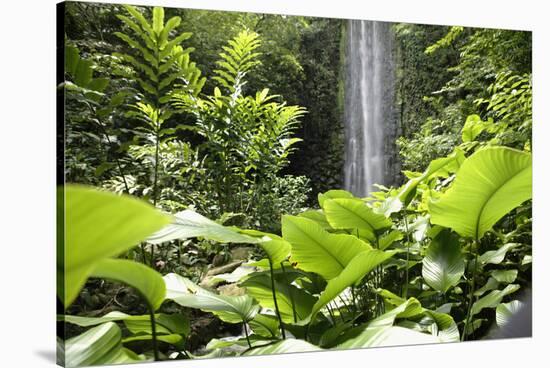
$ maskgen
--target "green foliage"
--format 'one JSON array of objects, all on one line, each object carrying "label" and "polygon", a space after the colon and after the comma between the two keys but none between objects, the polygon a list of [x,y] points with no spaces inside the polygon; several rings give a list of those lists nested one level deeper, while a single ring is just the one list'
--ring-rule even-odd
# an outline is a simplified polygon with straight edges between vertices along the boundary
[{"label": "green foliage", "polygon": [[120,282],[132,286],[141,293],[153,310],[157,310],[164,300],[166,292],[165,285],[160,274],[148,267],[139,263],[127,260],[105,259],[98,262],[93,269],[91,276]]},{"label": "green foliage", "polygon": [[478,151],[464,161],[451,188],[436,202],[429,207],[432,223],[452,228],[460,235],[478,240],[503,216],[522,203],[531,198],[532,194],[532,177],[531,154],[507,148],[492,147],[483,149]]},{"label": "green foliage", "polygon": [[184,32],[171,37],[173,30],[177,29],[181,21],[180,17],[173,17],[164,22],[164,8],[154,7],[152,21],[148,21],[136,7],[129,5],[123,6],[130,16],[122,15],[116,16],[131,30],[131,34],[116,31],[115,35],[125,42],[133,52],[129,53],[118,53],[114,55],[132,67],[134,73],[128,74],[121,70],[120,75],[126,78],[134,79],[138,84],[143,94],[143,103],[152,104],[158,108],[161,97],[167,94],[173,87],[174,82],[180,80],[186,92],[195,95],[199,93],[205,80],[200,77],[200,71],[196,68],[194,63],[189,63],[189,54],[194,50],[190,48],[183,49],[180,44],[191,37],[192,33]]},{"label": "green foliage", "polygon": [[245,30],[241,32],[233,39],[229,41],[227,46],[223,46],[224,52],[220,53],[221,60],[216,63],[220,69],[213,70],[216,75],[213,79],[228,90],[231,94],[235,93],[239,94],[244,83],[240,80],[244,79],[247,73],[256,66],[261,64],[258,58],[261,54],[255,51],[261,44],[256,33]]},{"label": "green foliage", "polygon": [[465,269],[465,260],[460,248],[458,237],[454,236],[451,232],[443,230],[432,240],[426,251],[426,255],[423,261],[422,275],[427,284],[434,289],[443,293],[446,293],[448,289],[457,285],[464,273]]},{"label": "green foliage", "polygon": [[379,233],[391,226],[391,221],[387,219],[384,215],[376,213],[361,200],[344,198],[336,198],[334,199],[328,199],[323,201],[322,206],[329,224],[335,229],[354,229],[371,242],[376,242],[376,237],[375,233]]},{"label": "green foliage", "polygon": [[282,223],[282,230],[283,238],[292,244],[291,256],[291,261],[297,263],[302,270],[314,272],[329,280],[339,275],[354,257],[361,252],[371,248],[368,244],[354,236],[345,234],[330,234],[313,221],[305,218],[290,216],[283,216]]},{"label": "green foliage", "polygon": [[320,309],[326,305],[347,288],[361,281],[363,277],[377,266],[391,257],[395,252],[385,252],[373,249],[358,252],[349,263],[345,267],[338,276],[329,280],[326,288],[320,296],[318,301],[313,307],[311,319],[314,319]]},{"label": "green foliage", "polygon": [[234,323],[238,323],[247,322],[253,319],[258,312],[259,308],[254,299],[246,295],[232,297],[216,294],[200,287],[191,282],[190,280],[175,274],[169,274],[164,277],[167,290],[167,298],[170,299],[183,306],[193,308],[197,308],[208,312],[212,312],[225,322]]},{"label": "green foliage", "polygon": [[64,221],[59,223],[61,236],[58,240],[58,295],[67,307],[73,302],[87,278],[91,276],[106,258],[117,256],[132,247],[156,230],[161,228],[170,221],[170,217],[158,212],[151,206],[132,198],[99,191],[80,186],[69,186],[59,189],[58,213],[64,214]]},{"label": "green foliage", "polygon": [[[402,136],[398,139],[406,181],[399,187],[383,187],[361,199],[344,190],[319,190],[339,187],[336,173],[341,169],[343,135],[341,117],[344,28],[339,20],[94,4],[69,6],[71,29],[67,29],[66,78],[59,91],[67,96],[67,179],[141,197],[143,201],[70,184],[60,194],[60,234],[67,233],[58,248],[59,297],[67,310],[57,318],[66,328],[58,346],[65,350],[67,365],[100,364],[150,360],[186,359],[454,341],[482,338],[495,321],[500,327],[521,306],[514,298],[531,285],[531,115],[530,34],[519,32],[395,24],[397,52],[397,96]],[[92,14],[93,21],[84,25],[75,15]],[[318,198],[319,207],[306,208],[308,197]]]},{"label": "green foliage", "polygon": [[200,237],[221,242],[246,243],[256,243],[261,241],[257,239],[240,233],[235,229],[223,226],[213,221],[208,219],[201,215],[190,210],[185,210],[174,215],[174,221],[169,225],[149,237],[147,241],[152,244],[158,244],[177,239],[187,239],[196,237]]},{"label": "green foliage", "polygon": [[133,363],[146,360],[144,358],[137,355],[130,350],[122,347],[121,334],[120,328],[114,322],[107,322],[91,329],[80,335],[72,338],[65,342],[65,364],[69,367],[96,365]]}]

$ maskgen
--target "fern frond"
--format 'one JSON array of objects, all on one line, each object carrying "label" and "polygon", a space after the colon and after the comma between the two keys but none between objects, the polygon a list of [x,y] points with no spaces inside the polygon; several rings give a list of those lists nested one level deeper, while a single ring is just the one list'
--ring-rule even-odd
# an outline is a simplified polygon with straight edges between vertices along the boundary
[{"label": "fern frond", "polygon": [[219,85],[227,89],[231,94],[238,95],[240,90],[245,83],[244,78],[249,70],[262,63],[257,59],[261,54],[255,51],[261,44],[258,34],[247,30],[243,30],[233,39],[228,41],[228,45],[221,47],[224,51],[219,54],[220,58],[215,64],[220,68],[213,71],[216,75],[213,79],[219,83]]}]

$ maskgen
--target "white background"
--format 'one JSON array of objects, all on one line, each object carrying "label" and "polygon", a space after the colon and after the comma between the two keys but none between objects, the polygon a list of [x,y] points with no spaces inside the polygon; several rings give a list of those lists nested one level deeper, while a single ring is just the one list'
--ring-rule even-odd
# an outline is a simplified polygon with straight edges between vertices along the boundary
[{"label": "white background", "polygon": [[[0,69],[2,77],[0,81],[1,100],[0,105],[0,260],[0,367],[54,367],[55,355],[55,28],[55,0],[4,0],[0,9]],[[550,204],[547,189],[550,185],[549,169],[549,145],[550,63],[549,10],[544,7],[545,1],[432,0],[335,1],[289,0],[252,1],[236,0],[149,0],[128,2],[136,4],[212,9],[234,10],[406,22],[522,29],[533,31],[534,109],[534,317],[534,338],[422,346],[286,355],[252,358],[228,358],[204,361],[188,361],[152,363],[146,367],[263,367],[300,366],[304,367],[357,366],[365,367],[374,365],[420,367],[529,367],[548,366],[549,330],[549,246]]]}]

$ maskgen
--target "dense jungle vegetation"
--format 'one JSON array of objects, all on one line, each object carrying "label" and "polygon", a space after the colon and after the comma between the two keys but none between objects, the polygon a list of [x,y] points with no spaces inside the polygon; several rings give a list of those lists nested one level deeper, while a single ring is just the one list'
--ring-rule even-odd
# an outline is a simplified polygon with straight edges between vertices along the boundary
[{"label": "dense jungle vegetation", "polygon": [[341,188],[344,133],[342,124],[346,21],[331,19],[84,3],[66,3],[63,40],[65,72],[56,90],[66,105],[58,139],[64,151],[58,158],[65,184],[58,187],[58,343],[60,363],[73,366],[293,352],[424,343],[458,342],[505,335],[505,324],[525,303],[521,297],[531,289],[532,236],[531,93],[531,33],[514,31],[395,23],[396,85],[400,135],[397,142],[402,173],[393,186],[383,186],[361,199]]}]

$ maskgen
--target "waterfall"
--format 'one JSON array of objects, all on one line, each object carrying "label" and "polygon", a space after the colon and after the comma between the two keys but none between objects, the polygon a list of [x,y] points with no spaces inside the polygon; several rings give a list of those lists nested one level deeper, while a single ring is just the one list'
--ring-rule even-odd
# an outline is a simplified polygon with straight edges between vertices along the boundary
[{"label": "waterfall", "polygon": [[376,188],[373,184],[391,185],[395,177],[395,166],[394,143],[397,126],[394,108],[394,66],[391,23],[360,20],[350,20],[348,24],[346,66],[347,70],[345,86],[345,151],[344,180],[345,188],[358,196],[365,196]]}]

